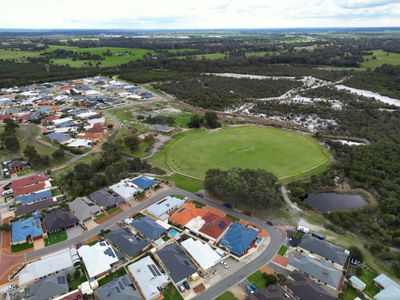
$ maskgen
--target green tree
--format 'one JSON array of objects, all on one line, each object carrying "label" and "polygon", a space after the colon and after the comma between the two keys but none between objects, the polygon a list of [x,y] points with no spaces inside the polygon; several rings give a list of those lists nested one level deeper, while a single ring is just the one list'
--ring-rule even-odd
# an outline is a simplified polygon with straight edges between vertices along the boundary
[{"label": "green tree", "polygon": [[60,148],[56,150],[52,153],[52,157],[56,160],[61,160],[65,158],[65,153],[64,149]]},{"label": "green tree", "polygon": [[3,145],[6,149],[7,150],[11,152],[15,152],[19,151],[20,147],[19,141],[15,135],[10,135],[6,134],[8,135],[2,135],[2,143]]},{"label": "green tree", "polygon": [[197,115],[193,115],[187,125],[188,125],[189,128],[200,128],[202,124],[203,121],[201,117]]},{"label": "green tree", "polygon": [[209,112],[209,111],[205,113],[204,118],[205,121],[207,126],[212,129],[221,127],[221,125],[219,121],[218,122],[218,117],[216,113],[214,112]]},{"label": "green tree", "polygon": [[7,119],[3,121],[5,124],[4,132],[9,133],[16,133],[16,131],[19,127],[19,125],[12,119]]},{"label": "green tree", "polygon": [[124,138],[124,144],[128,147],[131,152],[133,152],[139,149],[140,142],[139,138],[135,135],[130,135]]}]

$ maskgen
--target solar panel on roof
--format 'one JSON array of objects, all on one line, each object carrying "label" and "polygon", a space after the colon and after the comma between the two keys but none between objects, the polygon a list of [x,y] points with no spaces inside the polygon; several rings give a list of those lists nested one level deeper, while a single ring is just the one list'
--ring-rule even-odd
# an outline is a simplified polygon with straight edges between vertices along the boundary
[{"label": "solar panel on roof", "polygon": [[219,228],[224,229],[226,226],[225,222],[221,221],[218,225]]},{"label": "solar panel on roof", "polygon": [[152,265],[147,265],[147,266],[153,275],[153,276],[157,276],[157,274],[152,267]]},{"label": "solar panel on roof", "polygon": [[151,265],[151,266],[156,274],[159,276],[161,275],[161,274],[158,269],[155,265]]}]

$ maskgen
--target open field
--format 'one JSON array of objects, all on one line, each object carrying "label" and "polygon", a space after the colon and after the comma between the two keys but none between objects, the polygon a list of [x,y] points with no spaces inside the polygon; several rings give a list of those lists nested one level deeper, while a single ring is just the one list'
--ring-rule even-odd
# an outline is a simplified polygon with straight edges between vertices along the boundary
[{"label": "open field", "polygon": [[[374,50],[372,55],[366,56],[364,58],[369,60],[363,62],[362,65],[363,68],[374,68],[379,67],[384,64],[400,65],[400,53],[391,53],[381,50]],[[374,60],[373,57],[377,57]]]},{"label": "open field", "polygon": [[[100,60],[100,66],[107,67],[125,64],[133,60],[142,60],[147,53],[153,54],[157,53],[153,50],[138,48],[109,47],[80,48],[73,46],[50,45],[46,50],[40,51],[31,51],[9,50],[0,49],[0,59],[9,60],[15,59],[19,62],[26,62],[28,57],[40,57],[44,53],[53,51],[57,49],[62,49],[71,51],[75,51],[79,53],[88,52],[93,54],[102,55],[109,50],[114,54],[111,56],[106,56],[104,60]],[[80,67],[89,66],[90,61],[94,65],[99,61],[93,60],[74,60],[71,58],[57,58],[51,60],[51,64],[64,65],[68,64],[72,67]],[[117,56],[116,53],[122,53],[127,51],[126,55]]]},{"label": "open field", "polygon": [[222,169],[239,168],[264,169],[274,174],[280,179],[287,180],[294,178],[305,177],[315,174],[314,169],[319,172],[326,169],[332,160],[328,152],[314,140],[302,134],[281,129],[262,127],[238,127],[213,131],[201,130],[193,130],[176,136],[163,150],[164,156],[169,168],[176,173],[197,179],[203,179],[207,170],[218,167]]}]

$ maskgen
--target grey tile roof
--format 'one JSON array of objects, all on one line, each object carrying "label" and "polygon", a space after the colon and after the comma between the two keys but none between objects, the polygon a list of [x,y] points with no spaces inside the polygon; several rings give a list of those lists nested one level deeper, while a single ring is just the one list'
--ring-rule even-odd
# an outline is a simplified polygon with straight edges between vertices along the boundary
[{"label": "grey tile roof", "polygon": [[159,238],[163,235],[166,230],[164,228],[151,218],[147,216],[132,221],[130,225],[136,229],[141,235],[150,240],[155,240]]},{"label": "grey tile roof", "polygon": [[86,197],[79,197],[74,200],[73,201],[68,203],[68,205],[72,213],[82,222],[87,220],[101,211],[100,207],[88,198]]},{"label": "grey tile roof", "polygon": [[41,210],[46,208],[49,207],[57,205],[59,203],[51,199],[45,199],[43,200],[24,205],[17,206],[16,210],[15,212],[16,216],[20,216],[32,213],[37,210]]},{"label": "grey tile roof", "polygon": [[79,224],[79,220],[70,212],[69,212],[67,208],[57,208],[47,212],[44,217],[44,221],[46,226],[47,231],[50,232],[67,229],[66,228],[74,225]]},{"label": "grey tile roof", "polygon": [[346,262],[349,255],[344,249],[330,243],[324,240],[320,240],[311,236],[307,234],[303,236],[303,237],[298,247],[302,248],[309,251],[319,255],[338,264],[343,266]]},{"label": "grey tile roof", "polygon": [[113,192],[108,190],[108,188],[104,188],[102,189],[94,192],[89,195],[89,198],[92,200],[101,207],[108,208],[118,205],[120,203],[124,202],[123,198],[117,194]]},{"label": "grey tile roof", "polygon": [[97,292],[98,298],[100,300],[112,299],[113,300],[140,300],[142,299],[140,295],[136,289],[134,289],[133,284],[130,279],[128,275],[124,275],[124,276],[117,278],[106,284],[98,288],[96,292]]},{"label": "grey tile roof", "polygon": [[157,255],[159,256],[161,260],[168,270],[171,277],[175,283],[179,283],[187,278],[196,272],[198,272],[196,268],[184,251],[182,250],[178,244],[174,243],[169,245],[157,251]]},{"label": "grey tile roof", "polygon": [[296,300],[295,298],[283,289],[283,287],[278,284],[271,284],[273,285],[269,285],[266,290],[266,295],[265,299],[272,300]]},{"label": "grey tile roof", "polygon": [[342,272],[334,268],[332,263],[326,260],[318,261],[307,256],[300,255],[297,257],[295,256],[289,259],[289,265],[302,272],[333,287],[337,288],[343,276]]},{"label": "grey tile roof", "polygon": [[293,293],[296,296],[301,300],[311,299],[320,300],[334,300],[338,298],[330,294],[322,287],[306,275],[297,271],[295,271],[290,274],[290,276],[294,280],[286,280],[285,284]]},{"label": "grey tile roof", "polygon": [[39,280],[28,287],[27,290],[28,297],[24,299],[37,300],[50,299],[56,296],[62,295],[68,292],[69,288],[68,287],[68,283],[66,273],[58,273],[60,274],[55,274]]},{"label": "grey tile roof", "polygon": [[106,237],[114,246],[118,248],[121,252],[130,257],[134,256],[142,251],[146,247],[150,244],[147,241],[140,238],[133,234],[130,230],[126,229],[118,229],[107,234]]}]

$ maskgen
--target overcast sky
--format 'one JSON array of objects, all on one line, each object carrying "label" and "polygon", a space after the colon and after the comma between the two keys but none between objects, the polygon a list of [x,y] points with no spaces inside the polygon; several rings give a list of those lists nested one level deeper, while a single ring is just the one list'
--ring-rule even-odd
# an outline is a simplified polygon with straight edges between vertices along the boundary
[{"label": "overcast sky", "polygon": [[313,27],[353,27],[400,26],[400,0],[393,1],[385,0],[237,0],[106,0],[0,0],[0,28],[20,28],[37,29],[47,28],[130,29],[197,29],[228,28],[280,28]]}]

